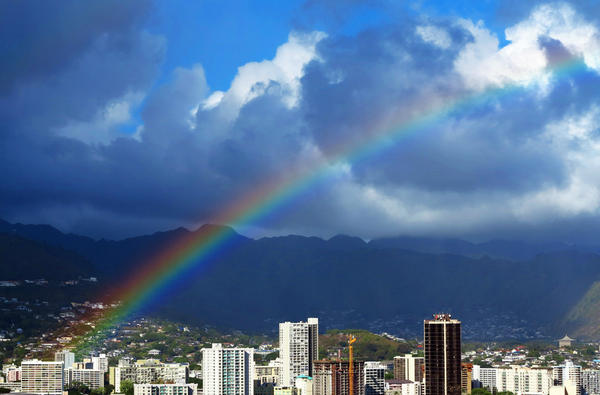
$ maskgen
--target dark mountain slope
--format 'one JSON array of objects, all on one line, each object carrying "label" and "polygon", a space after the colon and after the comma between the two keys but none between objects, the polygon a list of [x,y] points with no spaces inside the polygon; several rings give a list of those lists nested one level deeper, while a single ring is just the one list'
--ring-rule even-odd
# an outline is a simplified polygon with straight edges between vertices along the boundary
[{"label": "dark mountain slope", "polygon": [[88,277],[95,274],[93,268],[89,261],[73,252],[56,247],[47,245],[10,234],[0,233],[0,280],[17,280],[34,279],[59,280],[76,279],[80,277]]}]

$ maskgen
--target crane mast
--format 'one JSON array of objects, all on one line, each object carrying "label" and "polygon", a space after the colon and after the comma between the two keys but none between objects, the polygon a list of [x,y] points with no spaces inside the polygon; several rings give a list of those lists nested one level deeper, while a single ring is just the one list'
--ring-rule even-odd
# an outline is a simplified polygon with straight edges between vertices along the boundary
[{"label": "crane mast", "polygon": [[353,343],[356,341],[356,337],[353,335],[348,335],[349,355],[349,371],[348,369],[349,377],[349,395],[354,395],[354,376],[353,355]]}]

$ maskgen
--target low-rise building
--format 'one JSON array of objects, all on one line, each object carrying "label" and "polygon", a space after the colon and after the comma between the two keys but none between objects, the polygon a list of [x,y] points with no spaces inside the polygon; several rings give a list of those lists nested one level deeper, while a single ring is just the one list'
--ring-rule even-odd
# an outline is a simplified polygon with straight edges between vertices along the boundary
[{"label": "low-rise building", "polygon": [[185,384],[134,384],[134,395],[198,395],[197,384],[193,383],[189,383]]}]

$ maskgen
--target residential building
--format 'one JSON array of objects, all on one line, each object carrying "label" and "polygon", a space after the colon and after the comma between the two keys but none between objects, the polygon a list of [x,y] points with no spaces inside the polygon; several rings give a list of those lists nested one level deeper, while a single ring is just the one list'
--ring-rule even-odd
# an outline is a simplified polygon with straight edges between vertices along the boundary
[{"label": "residential building", "polygon": [[461,363],[461,389],[462,393],[469,395],[472,391],[472,376],[473,364],[469,363]]},{"label": "residential building", "polygon": [[575,395],[581,395],[583,390],[582,383],[582,367],[574,364],[570,361],[566,361],[564,365],[559,366],[553,368],[553,376],[554,384],[558,386],[563,386],[567,387],[571,383],[575,388]]},{"label": "residential building", "polygon": [[582,371],[582,382],[583,392],[587,395],[600,395],[600,370],[586,369]]},{"label": "residential building", "polygon": [[394,357],[394,379],[401,380],[405,380],[416,381],[420,382],[423,381],[424,367],[424,357],[416,357],[411,354],[406,354],[403,356],[398,356]]},{"label": "residential building", "polygon": [[280,366],[275,364],[271,365],[271,364],[267,366],[263,366],[255,365],[254,380],[258,380],[260,384],[271,383],[278,385],[279,378],[280,372]]},{"label": "residential building", "polygon": [[422,395],[423,386],[421,382],[413,382],[409,380],[400,380],[395,379],[391,380],[386,380],[385,387],[385,395]]},{"label": "residential building", "polygon": [[203,363],[203,395],[253,395],[254,389],[254,362],[253,360],[254,350],[250,348],[223,348],[221,344],[212,344],[211,348],[202,349]]},{"label": "residential building", "polygon": [[365,362],[364,369],[364,373],[365,395],[384,395],[385,389],[385,366],[378,362]]},{"label": "residential building", "polygon": [[425,371],[425,395],[461,395],[461,322],[452,318],[450,314],[435,314],[433,320],[424,320],[424,327]]},{"label": "residential building", "polygon": [[146,360],[139,360],[132,364],[124,360],[119,360],[119,366],[109,368],[109,383],[115,387],[115,393],[120,393],[120,383],[125,380],[129,380],[136,384],[148,384],[160,381],[167,383],[180,384],[185,384],[188,378],[189,366],[187,363],[183,364],[175,363],[163,363],[154,359],[148,359]]},{"label": "residential building", "polygon": [[68,350],[62,350],[55,353],[54,361],[62,361],[64,364],[64,368],[67,369],[72,367],[75,361],[75,357],[74,353]]},{"label": "residential building", "polygon": [[21,392],[35,394],[51,394],[62,395],[64,379],[63,361],[55,361],[51,362],[35,360],[24,360],[21,364],[22,379],[21,382]]},{"label": "residential building", "polygon": [[186,384],[134,384],[134,395],[198,395],[197,384],[193,383]]},{"label": "residential building", "polygon": [[[314,361],[313,392],[314,395],[345,395],[349,393],[349,361],[338,361],[323,360],[323,361]],[[354,374],[353,385],[355,395],[365,395],[364,368],[364,361],[353,361],[353,370]]]},{"label": "residential building", "polygon": [[279,384],[282,386],[293,386],[296,377],[303,375],[313,376],[313,361],[318,358],[318,318],[308,318],[307,322],[284,322],[279,324],[279,348],[281,363],[280,377]]},{"label": "residential building", "polygon": [[295,387],[291,386],[278,386],[274,388],[274,395],[298,395],[298,391]]},{"label": "residential building", "polygon": [[78,382],[86,385],[91,389],[96,389],[104,387],[104,372],[100,370],[96,369],[80,369],[70,368],[65,370],[64,374],[65,380],[65,384],[69,385],[75,382]]},{"label": "residential building", "polygon": [[92,362],[92,368],[97,370],[101,370],[104,373],[108,372],[108,359],[105,354],[101,354],[98,356],[94,356],[91,358]]},{"label": "residential building", "polygon": [[313,381],[312,377],[304,375],[301,375],[296,378],[295,387],[298,391],[298,395],[313,395]]},{"label": "residential building", "polygon": [[521,366],[511,366],[496,369],[496,388],[498,392],[508,391],[517,394],[548,394],[553,383],[552,376],[552,370],[548,368],[535,367],[533,368]]},{"label": "residential building", "polygon": [[6,378],[6,382],[14,382],[21,381],[21,368],[13,364],[8,364],[10,365],[4,365],[2,370]]},{"label": "residential building", "polygon": [[496,378],[497,368],[482,368],[478,365],[473,365],[472,375],[472,379],[473,387],[478,388],[487,388],[491,393],[495,387],[496,389]]}]

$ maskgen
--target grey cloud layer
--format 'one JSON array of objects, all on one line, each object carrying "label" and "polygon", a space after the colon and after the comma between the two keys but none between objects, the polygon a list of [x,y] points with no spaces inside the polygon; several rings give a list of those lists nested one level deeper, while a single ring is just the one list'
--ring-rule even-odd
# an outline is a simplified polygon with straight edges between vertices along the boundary
[{"label": "grey cloud layer", "polygon": [[[366,31],[352,38],[298,33],[280,48],[274,60],[242,66],[229,92],[211,93],[201,66],[175,70],[169,82],[150,91],[165,53],[165,39],[144,32],[138,22],[149,6],[144,3],[112,4],[123,9],[118,19],[103,18],[103,9],[82,9],[75,3],[64,3],[65,10],[34,14],[25,4],[3,15],[29,15],[28,25],[44,20],[39,29],[22,30],[9,18],[1,34],[17,38],[7,50],[29,67],[19,68],[14,61],[1,60],[0,105],[0,168],[5,180],[0,186],[0,215],[10,220],[53,223],[64,229],[112,237],[152,231],[171,226],[199,224],[230,200],[243,195],[270,178],[294,168],[310,165],[343,141],[352,141],[381,128],[397,126],[416,113],[474,92],[467,77],[456,70],[457,59],[471,45],[480,43],[477,31],[460,21],[401,17],[395,25]],[[356,163],[337,163],[339,170],[325,182],[315,185],[257,227],[271,233],[294,231],[316,234],[348,233],[368,237],[399,233],[486,236],[527,235],[533,228],[543,238],[587,238],[587,231],[598,227],[595,180],[589,177],[597,165],[586,158],[595,156],[595,126],[600,78],[591,70],[579,75],[514,89],[511,93],[457,109],[448,118],[409,135],[392,148]],[[568,43],[543,35],[537,44],[551,62],[569,55]],[[119,128],[141,102],[141,124],[135,136],[124,135]],[[57,25],[74,19],[76,14],[90,18],[58,31]],[[561,131],[578,124],[581,134]],[[81,35],[61,34],[78,29]],[[49,37],[39,42],[40,33]],[[425,25],[427,33],[417,33]]]}]

